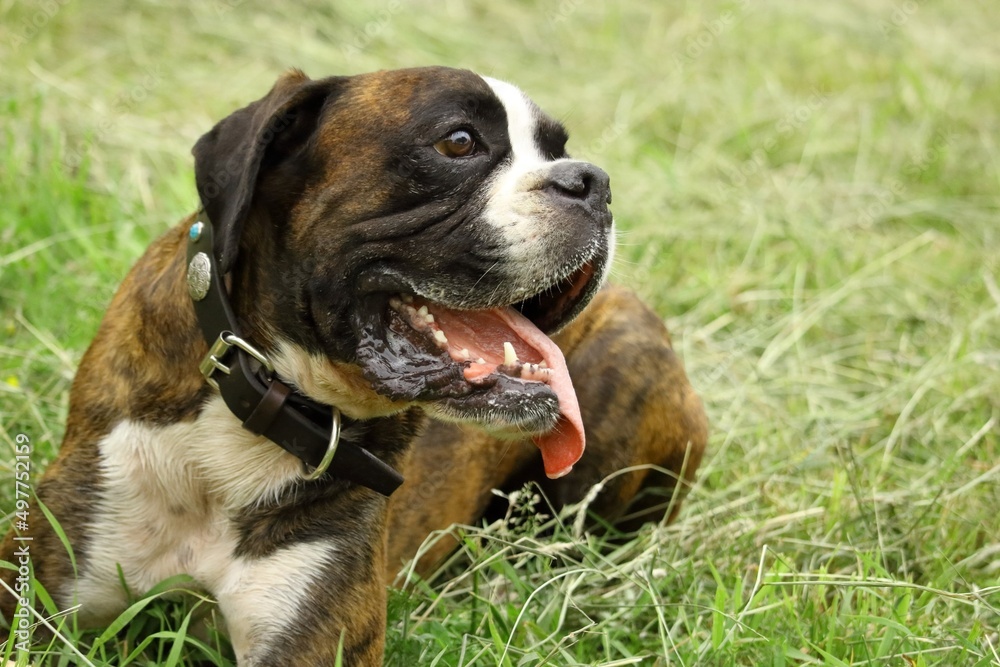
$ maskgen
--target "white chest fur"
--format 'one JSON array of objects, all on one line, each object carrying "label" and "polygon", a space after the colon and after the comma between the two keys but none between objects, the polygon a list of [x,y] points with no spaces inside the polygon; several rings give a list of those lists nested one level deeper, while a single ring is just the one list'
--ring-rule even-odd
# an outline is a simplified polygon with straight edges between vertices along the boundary
[{"label": "white chest fur", "polygon": [[[333,540],[299,544],[262,559],[235,558],[233,554],[238,538],[230,519],[242,508],[273,498],[300,478],[301,461],[268,441],[244,430],[218,397],[211,399],[195,421],[155,427],[131,422],[121,423],[100,442],[102,495],[94,510],[89,542],[75,592],[65,591],[67,603],[81,602],[80,619],[84,624],[107,624],[128,604],[116,568],[120,566],[131,592],[140,594],[169,576],[188,574],[219,599],[238,653],[244,653],[252,638],[275,631],[274,618],[295,617],[287,612],[300,605],[319,567],[334,559],[337,548]],[[287,613],[274,615],[278,603]]]}]

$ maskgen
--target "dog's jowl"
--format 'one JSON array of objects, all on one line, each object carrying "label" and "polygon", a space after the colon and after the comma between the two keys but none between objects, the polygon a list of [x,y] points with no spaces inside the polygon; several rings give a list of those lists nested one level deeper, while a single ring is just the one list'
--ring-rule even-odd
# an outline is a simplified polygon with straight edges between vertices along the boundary
[{"label": "dog's jowl", "polygon": [[[609,481],[594,505],[606,515],[663,519],[667,507],[674,512],[701,459],[706,437],[705,417],[659,319],[626,290],[601,286],[611,261],[613,232],[609,176],[597,166],[566,154],[567,132],[512,85],[466,71],[427,68],[312,80],[296,70],[282,76],[266,96],[226,117],[199,140],[193,150],[201,209],[153,243],[123,282],[77,372],[62,449],[37,486],[37,495],[58,519],[74,551],[75,567],[52,527],[37,521],[30,526],[34,573],[61,607],[78,604],[81,623],[106,624],[126,607],[129,595],[186,572],[219,601],[240,665],[331,665],[341,642],[347,665],[380,665],[385,631],[385,585],[432,531],[481,518],[495,488],[511,489],[535,480],[556,505],[576,501],[595,483],[625,466],[640,468]],[[440,540],[416,565],[426,572],[454,545]],[[9,623],[17,601],[5,595],[0,610]],[[0,555],[10,561],[18,543],[11,532]]]}]

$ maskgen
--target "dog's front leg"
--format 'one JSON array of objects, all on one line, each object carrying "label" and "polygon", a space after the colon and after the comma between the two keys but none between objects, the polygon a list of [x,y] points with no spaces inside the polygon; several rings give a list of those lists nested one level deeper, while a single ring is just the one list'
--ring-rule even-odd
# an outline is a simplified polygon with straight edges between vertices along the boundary
[{"label": "dog's front leg", "polygon": [[343,665],[365,667],[381,665],[384,645],[386,594],[382,578],[384,550],[379,539],[376,546],[328,539],[298,543],[275,551],[263,558],[236,558],[214,590],[227,625],[240,667],[285,667],[289,665],[316,666],[334,665],[339,648],[343,653]]}]

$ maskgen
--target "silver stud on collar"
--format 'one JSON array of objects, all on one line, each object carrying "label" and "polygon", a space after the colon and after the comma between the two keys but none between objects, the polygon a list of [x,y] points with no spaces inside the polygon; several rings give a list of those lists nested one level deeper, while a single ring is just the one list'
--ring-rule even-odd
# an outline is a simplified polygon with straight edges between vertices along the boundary
[{"label": "silver stud on collar", "polygon": [[[210,262],[208,256],[203,252],[198,252],[192,258],[188,266],[187,277],[188,292],[191,298],[196,301],[201,301],[207,294],[211,283]],[[195,230],[192,227],[192,236]]]}]

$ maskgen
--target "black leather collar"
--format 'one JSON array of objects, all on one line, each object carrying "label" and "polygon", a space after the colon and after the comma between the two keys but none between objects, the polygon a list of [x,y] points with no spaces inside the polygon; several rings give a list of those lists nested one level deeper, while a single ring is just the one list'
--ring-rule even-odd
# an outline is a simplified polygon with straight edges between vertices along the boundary
[{"label": "black leather collar", "polygon": [[388,496],[403,482],[401,474],[365,449],[340,439],[340,414],[338,410],[299,394],[275,376],[267,357],[241,338],[236,318],[228,298],[213,249],[213,227],[204,211],[200,211],[189,231],[187,250],[187,283],[199,325],[210,350],[200,367],[208,382],[217,387],[226,405],[248,430],[267,438],[299,458],[311,470],[303,475],[309,480],[327,475],[348,480]]}]

